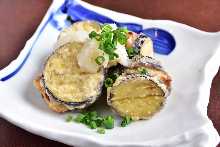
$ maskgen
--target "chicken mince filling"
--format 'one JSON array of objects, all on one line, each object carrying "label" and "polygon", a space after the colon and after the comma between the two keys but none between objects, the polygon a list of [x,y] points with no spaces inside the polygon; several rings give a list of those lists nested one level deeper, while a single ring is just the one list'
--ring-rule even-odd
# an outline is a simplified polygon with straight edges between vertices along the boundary
[{"label": "chicken mince filling", "polygon": [[132,79],[122,83],[112,88],[111,96],[112,94],[111,102],[114,109],[123,116],[130,116],[133,118],[132,119],[136,120],[144,118],[148,118],[161,109],[162,106],[165,101],[164,92],[153,82],[149,80],[136,80]]},{"label": "chicken mince filling", "polygon": [[76,60],[76,56],[82,46],[82,44],[78,43],[70,43],[61,47],[54,52],[49,58],[45,66],[44,72],[43,72],[45,83],[45,85],[55,97],[60,99],[61,101],[70,102],[80,102],[85,101],[89,98],[99,95],[100,91],[100,87],[104,78],[103,72],[94,73],[94,74],[89,73],[85,73],[79,68]]}]

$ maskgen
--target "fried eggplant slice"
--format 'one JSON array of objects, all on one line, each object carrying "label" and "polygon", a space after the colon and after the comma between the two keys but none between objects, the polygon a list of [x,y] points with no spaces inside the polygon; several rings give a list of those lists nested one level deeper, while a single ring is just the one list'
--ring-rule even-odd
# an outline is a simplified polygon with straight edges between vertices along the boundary
[{"label": "fried eggplant slice", "polygon": [[110,105],[114,111],[118,113],[122,117],[129,116],[134,120],[147,119],[151,117],[156,113],[161,110],[165,103],[166,99],[170,92],[171,79],[169,75],[165,72],[156,60],[150,57],[139,57],[141,56],[133,58],[136,60],[132,63],[131,67],[123,69],[123,73],[118,77],[112,87],[107,88],[107,99],[108,105]]},{"label": "fried eggplant slice", "polygon": [[40,83],[44,90],[47,96],[51,100],[53,100],[60,104],[64,105],[68,109],[66,110],[81,109],[87,107],[96,101],[96,99],[100,96],[103,84],[104,78],[104,70],[100,69],[97,73],[86,73],[79,68],[76,57],[78,53],[82,47],[82,43],[71,42],[73,43],[68,43],[55,50],[53,54],[49,57],[45,64],[42,78],[40,79]]}]

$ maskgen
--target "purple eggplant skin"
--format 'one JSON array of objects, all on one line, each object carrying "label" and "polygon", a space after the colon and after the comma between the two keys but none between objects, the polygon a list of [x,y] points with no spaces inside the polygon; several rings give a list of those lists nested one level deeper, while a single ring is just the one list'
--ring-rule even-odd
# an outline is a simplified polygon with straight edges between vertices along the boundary
[{"label": "purple eggplant skin", "polygon": [[103,83],[103,80],[101,83],[100,81],[99,87],[99,91],[100,91],[97,95],[92,97],[88,97],[86,101],[78,102],[68,102],[60,100],[58,97],[54,96],[52,92],[50,91],[48,87],[47,88],[43,79],[42,82],[44,86],[46,94],[50,97],[48,98],[51,98],[57,102],[68,106],[75,107],[78,109],[81,108],[85,108],[91,105],[92,104],[100,97],[104,81]]}]

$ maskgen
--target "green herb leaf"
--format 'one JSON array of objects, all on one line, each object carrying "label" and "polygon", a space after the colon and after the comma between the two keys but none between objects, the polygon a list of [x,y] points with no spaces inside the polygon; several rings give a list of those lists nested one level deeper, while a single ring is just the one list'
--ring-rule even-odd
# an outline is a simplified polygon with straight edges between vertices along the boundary
[{"label": "green herb leaf", "polygon": [[71,114],[67,115],[66,120],[66,122],[73,122],[74,120],[73,115],[69,115]]},{"label": "green herb leaf", "polygon": [[97,131],[99,134],[105,134],[105,129],[103,128],[98,128]]},{"label": "green herb leaf", "polygon": [[105,60],[106,59],[102,56],[98,56],[95,60],[98,65],[101,65]]},{"label": "green herb leaf", "polygon": [[104,84],[106,88],[114,86],[113,85],[113,80],[111,78],[107,78],[104,83]]},{"label": "green herb leaf", "polygon": [[113,116],[108,116],[104,118],[103,124],[106,129],[110,129],[114,128],[114,120]]},{"label": "green herb leaf", "polygon": [[121,123],[121,127],[125,127],[132,122],[132,118],[128,116],[124,117]]}]

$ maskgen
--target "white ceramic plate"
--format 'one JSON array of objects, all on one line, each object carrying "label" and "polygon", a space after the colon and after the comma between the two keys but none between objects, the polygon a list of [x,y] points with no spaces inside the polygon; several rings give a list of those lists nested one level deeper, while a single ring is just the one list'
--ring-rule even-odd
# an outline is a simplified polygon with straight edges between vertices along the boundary
[{"label": "white ceramic plate", "polygon": [[[108,16],[117,21],[124,22],[131,22],[141,24],[145,28],[157,27],[165,30],[171,33],[174,37],[176,41],[176,49],[168,55],[156,55],[157,58],[161,60],[167,71],[172,75],[173,81],[173,89],[163,110],[148,121],[141,121],[135,122],[124,128],[119,127],[119,120],[118,116],[116,127],[112,130],[107,131],[104,135],[99,134],[83,125],[74,123],[66,123],[65,118],[66,114],[57,114],[48,109],[37,90],[33,87],[32,80],[41,72],[45,59],[52,51],[53,46],[59,33],[59,31],[50,23],[51,17],[63,3],[63,0],[57,0],[52,4],[39,27],[33,36],[27,42],[17,59],[12,62],[0,72],[0,79],[5,81],[0,81],[0,96],[1,100],[0,107],[0,112],[1,116],[16,125],[35,134],[71,145],[87,147],[110,146],[122,146],[173,147],[213,147],[217,145],[220,137],[207,116],[207,107],[209,100],[210,89],[212,80],[218,70],[220,63],[220,32],[216,33],[210,33],[201,31],[183,24],[165,20],[146,20],[125,14],[115,12],[94,6],[77,0],[78,3],[89,9]],[[103,113],[112,113],[109,109],[102,104],[98,103],[97,110]],[[59,16],[53,15],[52,17],[58,19],[61,25],[65,15],[60,14]]]}]

